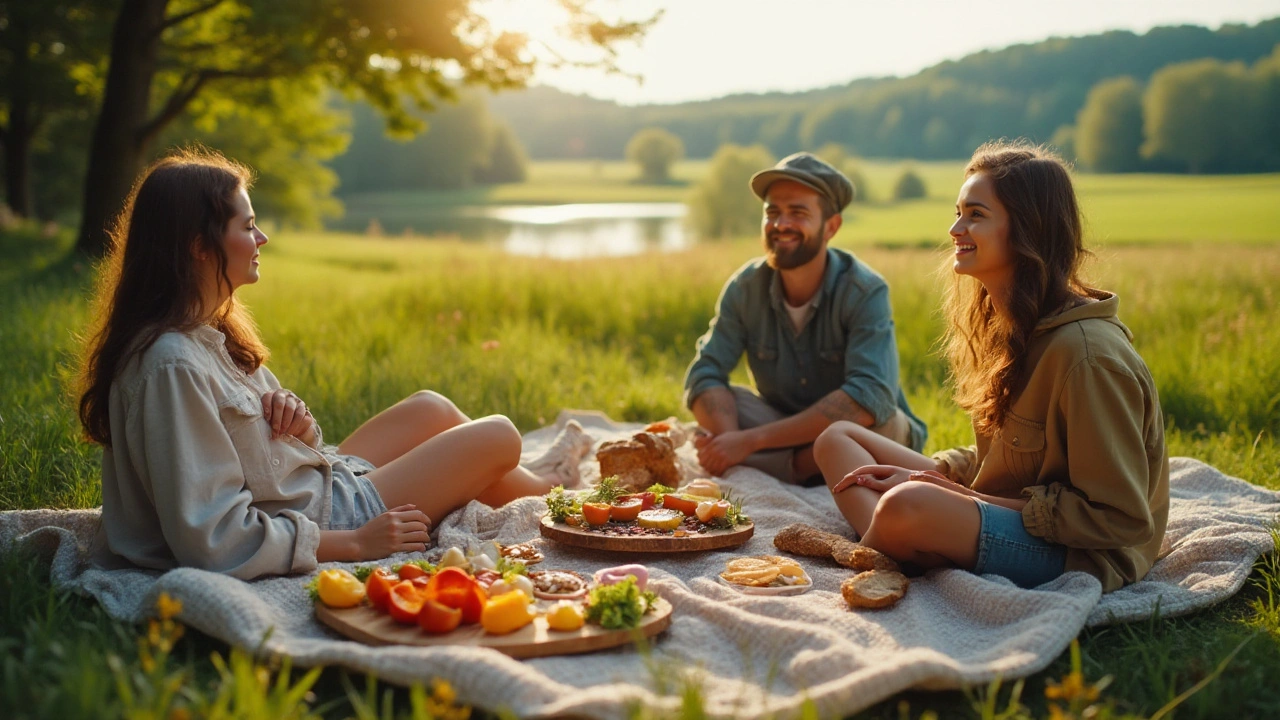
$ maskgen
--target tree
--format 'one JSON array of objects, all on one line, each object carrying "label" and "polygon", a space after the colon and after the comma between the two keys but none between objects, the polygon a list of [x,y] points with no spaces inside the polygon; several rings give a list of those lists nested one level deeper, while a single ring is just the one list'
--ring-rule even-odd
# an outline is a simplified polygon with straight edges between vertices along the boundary
[{"label": "tree", "polygon": [[1259,114],[1255,80],[1242,63],[1223,63],[1212,58],[1167,66],[1154,74],[1143,97],[1144,131],[1146,139],[1141,151],[1144,157],[1193,173],[1246,171],[1259,168],[1262,159],[1255,150],[1264,143],[1257,123]]},{"label": "tree", "polygon": [[923,180],[913,169],[907,169],[900,176],[895,184],[893,194],[894,200],[898,201],[923,198],[927,196],[927,189]]},{"label": "tree", "polygon": [[475,180],[480,183],[487,184],[523,182],[527,176],[528,159],[524,149],[507,123],[502,121],[495,121],[493,126],[492,151],[485,165],[475,169]]},{"label": "tree", "polygon": [[746,234],[759,230],[762,213],[762,203],[749,188],[749,179],[756,172],[774,165],[775,160],[765,147],[758,145],[747,147],[727,144],[720,147],[711,160],[706,174],[692,192],[689,202],[689,217],[696,231],[705,239]]},{"label": "tree", "polygon": [[99,28],[106,0],[0,0],[0,145],[3,149],[6,203],[17,216],[32,216],[35,210],[32,171],[33,155],[45,131],[68,115],[75,115],[83,104],[76,80],[68,70],[103,50],[105,40]]},{"label": "tree", "polygon": [[1140,150],[1143,140],[1142,89],[1134,77],[1125,76],[1101,81],[1090,90],[1084,105],[1076,117],[1075,148],[1078,159],[1089,169],[1100,172],[1131,172],[1139,169],[1141,164]]},{"label": "tree", "polygon": [[1049,141],[1049,145],[1055,148],[1062,158],[1074,163],[1077,156],[1076,143],[1076,128],[1072,125],[1063,125],[1056,129]]},{"label": "tree", "polygon": [[641,169],[641,178],[643,182],[655,184],[670,182],[670,169],[672,164],[684,156],[684,145],[680,138],[667,130],[657,127],[649,127],[638,131],[627,144],[626,153],[627,159],[638,164]]},{"label": "tree", "polygon": [[[210,87],[245,80],[286,79],[322,79],[350,96],[362,96],[382,112],[392,130],[413,131],[421,126],[401,105],[406,96],[421,110],[433,110],[437,101],[452,99],[459,85],[483,85],[495,89],[524,85],[535,65],[523,36],[493,32],[466,0],[122,0],[114,21],[102,103],[90,147],[78,251],[95,257],[108,249],[105,227],[119,208],[156,138]],[[616,42],[641,35],[653,21],[606,23],[586,7],[590,0],[563,0],[573,39],[603,52],[593,63],[610,68]]]},{"label": "tree", "polygon": [[325,219],[341,215],[343,205],[331,195],[338,183],[336,174],[324,162],[345,150],[350,139],[348,114],[327,106],[327,91],[320,81],[278,80],[238,83],[235,95],[227,98],[217,87],[192,103],[192,111],[174,122],[156,142],[159,149],[200,142],[251,165],[255,172],[253,203],[258,216],[281,224],[310,228],[319,227]]}]

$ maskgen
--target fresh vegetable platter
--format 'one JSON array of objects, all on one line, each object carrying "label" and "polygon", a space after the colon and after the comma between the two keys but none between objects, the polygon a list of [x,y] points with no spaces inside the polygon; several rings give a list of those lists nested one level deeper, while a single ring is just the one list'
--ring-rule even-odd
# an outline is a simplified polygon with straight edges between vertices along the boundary
[{"label": "fresh vegetable platter", "polygon": [[632,643],[637,633],[649,638],[671,625],[672,604],[645,590],[649,571],[639,564],[600,569],[590,579],[569,570],[531,570],[491,542],[489,548],[448,549],[438,563],[413,562],[391,567],[360,567],[355,574],[341,569],[323,570],[311,584],[316,616],[321,622],[353,640],[372,645],[463,646],[491,648],[517,659],[587,652]]},{"label": "fresh vegetable platter", "polygon": [[696,480],[678,489],[655,484],[642,493],[625,493],[618,489],[614,478],[604,478],[594,489],[573,493],[557,487],[545,498],[549,511],[541,518],[540,531],[543,536],[556,542],[589,549],[625,552],[690,552],[735,547],[746,543],[754,534],[754,524],[742,511],[741,505],[723,494],[715,482],[705,479]]}]

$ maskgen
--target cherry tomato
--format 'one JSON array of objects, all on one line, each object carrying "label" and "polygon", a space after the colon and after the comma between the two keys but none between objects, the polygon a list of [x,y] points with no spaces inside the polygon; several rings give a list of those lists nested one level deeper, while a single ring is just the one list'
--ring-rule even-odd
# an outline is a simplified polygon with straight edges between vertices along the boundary
[{"label": "cherry tomato", "polygon": [[462,611],[452,608],[434,600],[425,600],[418,616],[418,624],[426,632],[432,634],[441,634],[450,632],[458,627],[462,619]]},{"label": "cherry tomato", "polygon": [[691,516],[695,514],[698,501],[686,499],[682,497],[672,494],[668,494],[664,496],[662,505],[666,508],[677,510],[687,516]]},{"label": "cherry tomato", "polygon": [[603,503],[584,503],[582,507],[582,514],[587,523],[594,525],[603,525],[609,522],[611,509],[610,505]]},{"label": "cherry tomato", "polygon": [[635,520],[636,517],[643,508],[642,501],[638,498],[633,498],[629,499],[621,499],[613,504],[610,509],[610,518],[615,521],[623,522]]}]

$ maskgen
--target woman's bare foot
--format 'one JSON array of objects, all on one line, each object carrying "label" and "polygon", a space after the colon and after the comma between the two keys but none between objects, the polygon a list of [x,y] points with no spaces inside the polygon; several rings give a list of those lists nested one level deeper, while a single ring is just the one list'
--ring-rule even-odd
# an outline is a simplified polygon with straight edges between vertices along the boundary
[{"label": "woman's bare foot", "polygon": [[544,454],[524,465],[527,470],[556,484],[561,484],[570,489],[579,485],[581,480],[579,465],[581,461],[591,450],[594,445],[594,441],[576,420],[569,420]]}]

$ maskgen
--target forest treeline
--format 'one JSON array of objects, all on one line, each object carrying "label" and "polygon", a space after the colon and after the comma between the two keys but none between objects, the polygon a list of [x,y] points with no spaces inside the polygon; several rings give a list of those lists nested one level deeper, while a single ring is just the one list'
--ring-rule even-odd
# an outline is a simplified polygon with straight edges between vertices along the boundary
[{"label": "forest treeline", "polygon": [[[1142,35],[1122,31],[1013,46],[938,64],[911,77],[866,79],[806,92],[739,95],[693,103],[631,107],[540,87],[522,89],[534,74],[507,38],[459,36],[470,16],[453,16],[427,0],[388,4],[325,0],[48,0],[0,0],[0,190],[11,215],[81,222],[80,251],[99,255],[105,248],[105,229],[141,165],[174,145],[201,142],[254,165],[259,177],[255,198],[263,214],[292,224],[315,225],[341,212],[340,194],[391,189],[449,189],[523,179],[528,159],[623,158],[631,141],[644,131],[663,130],[688,158],[711,158],[721,146],[759,147],[776,158],[800,149],[833,148],[852,157],[963,158],[988,138],[1021,136],[1057,144],[1085,167],[1104,171],[1247,172],[1280,168],[1280,17],[1250,25],[1158,27]],[[643,33],[646,23],[625,23],[585,43],[600,46]],[[464,67],[459,80],[440,70]],[[665,177],[656,164],[642,174]]]},{"label": "forest treeline", "polygon": [[[1280,44],[1280,17],[1252,25],[1225,25],[1216,30],[1195,26],[1157,27],[1141,35],[1123,30],[1076,38],[1058,38],[979,53],[933,66],[909,78],[857,79],[848,85],[792,94],[737,95],[703,102],[631,107],[542,87],[496,95],[490,104],[494,114],[508,121],[532,158],[622,158],[628,140],[643,127],[661,127],[680,137],[688,157],[710,157],[721,144],[763,145],[778,156],[835,142],[861,157],[966,158],[976,146],[991,138],[1023,136],[1042,142],[1067,142],[1090,93],[1102,81],[1129,76],[1141,92],[1169,66],[1210,59],[1218,63],[1163,79],[1165,90],[1186,111],[1196,106],[1197,123],[1205,133],[1236,131],[1214,120],[1229,104],[1233,114],[1245,113],[1259,127],[1280,127],[1275,98],[1248,97],[1260,89],[1240,79]],[[1163,164],[1165,170],[1230,171],[1238,168],[1226,162],[1179,168],[1176,162]],[[1209,95],[1208,102],[1195,102],[1203,92]]]}]

